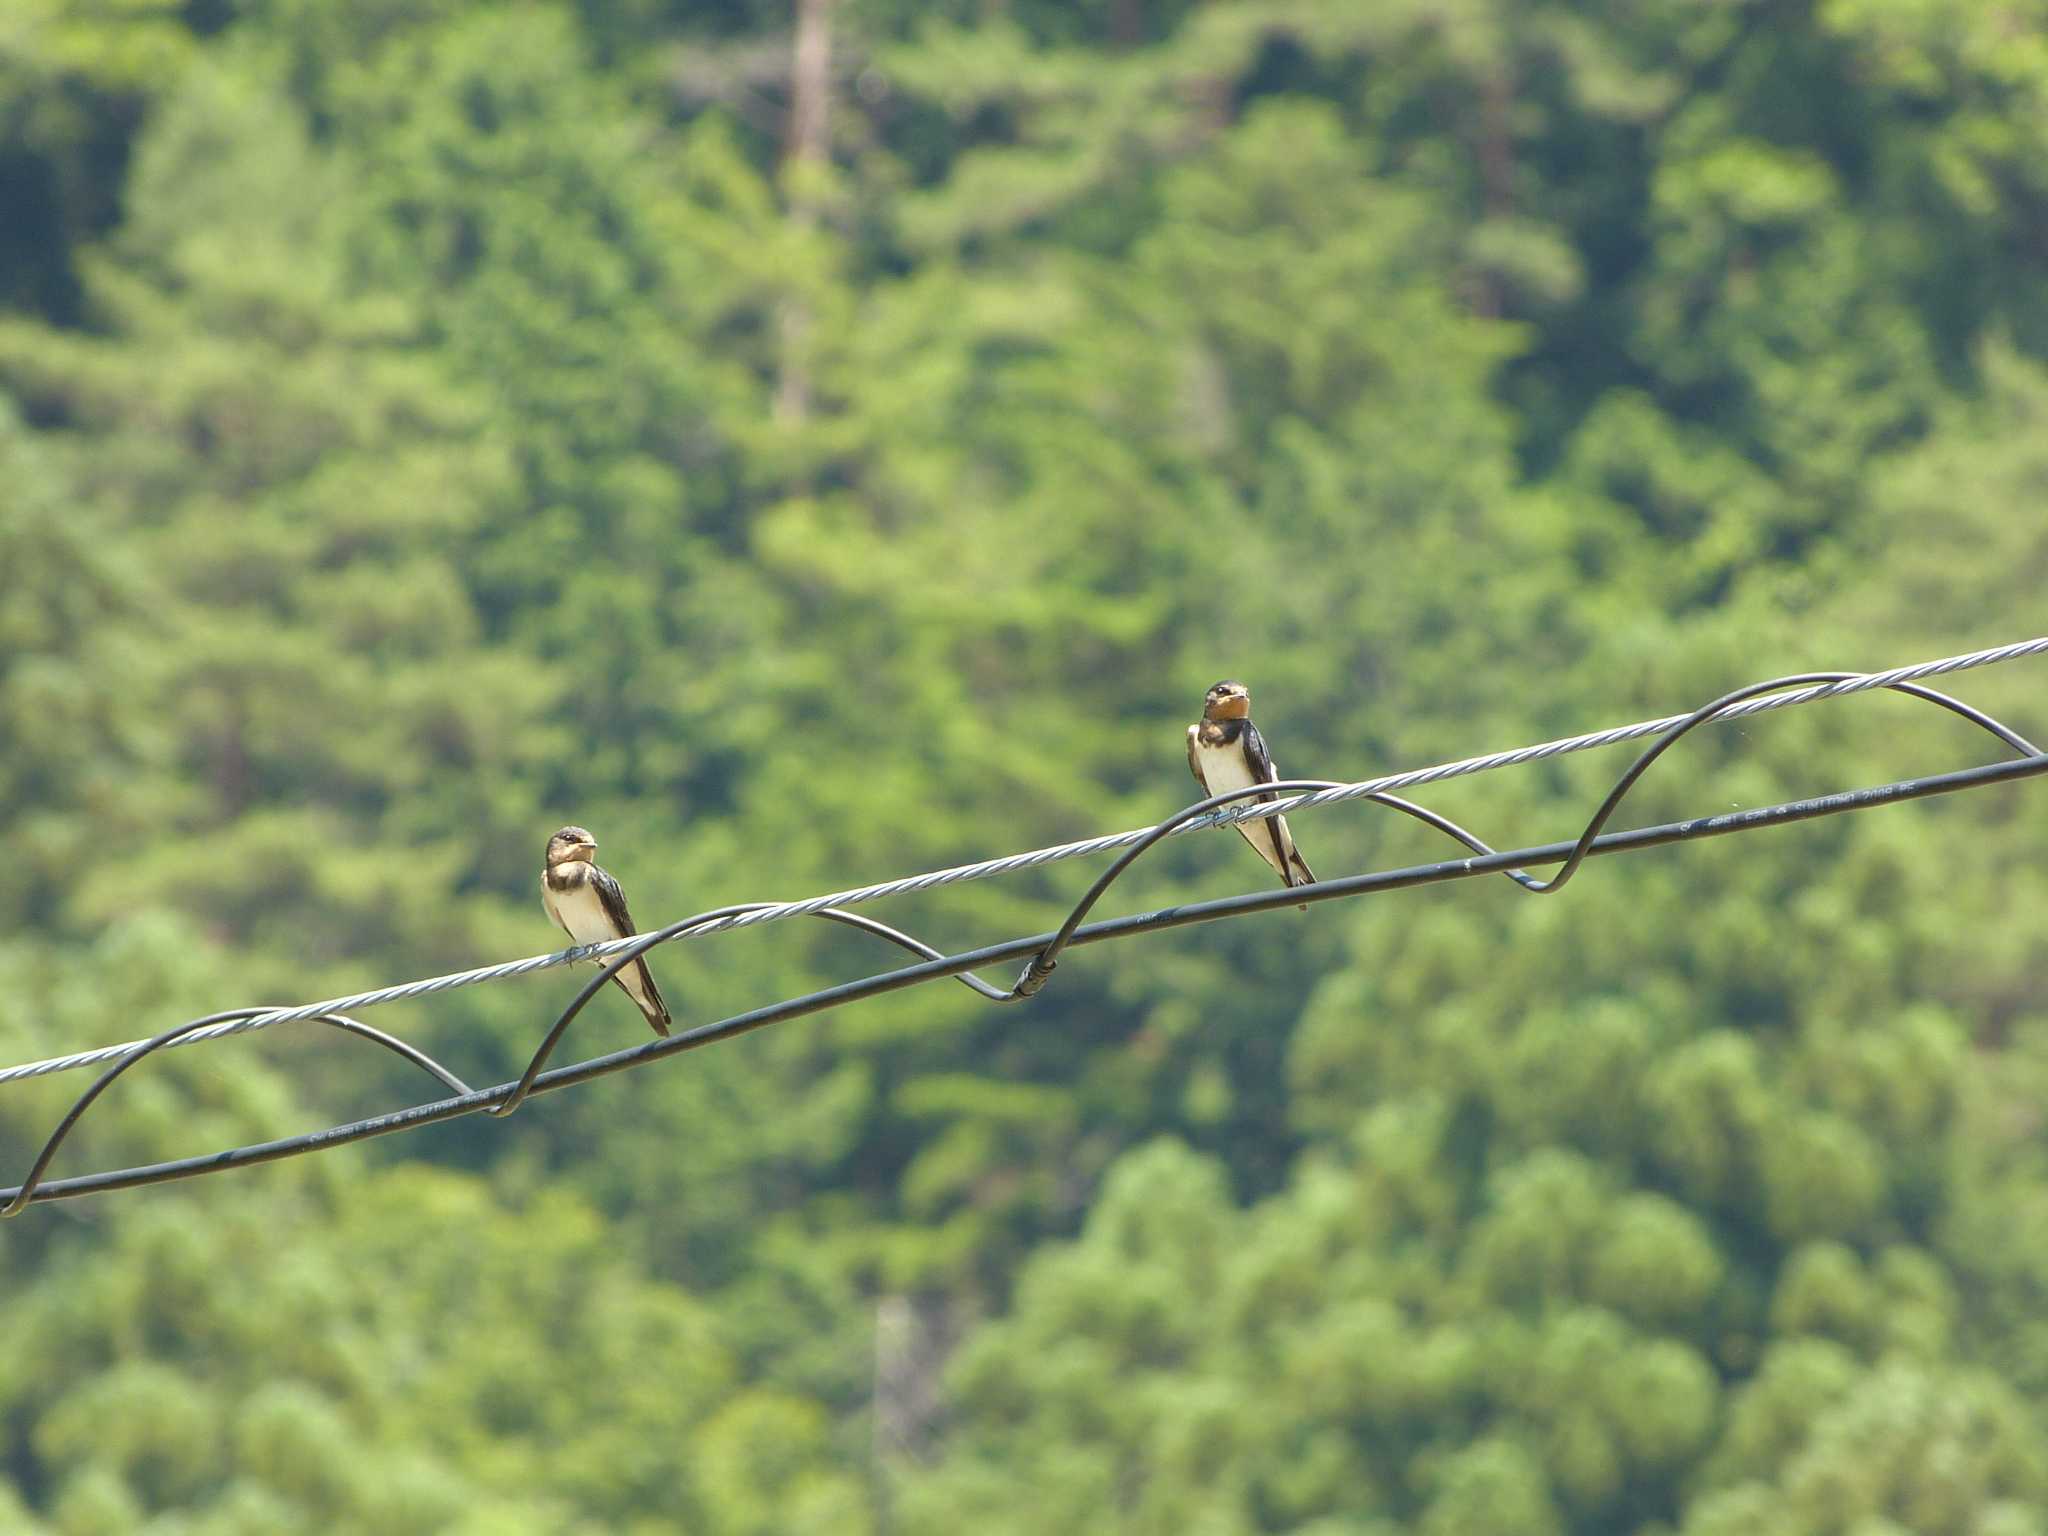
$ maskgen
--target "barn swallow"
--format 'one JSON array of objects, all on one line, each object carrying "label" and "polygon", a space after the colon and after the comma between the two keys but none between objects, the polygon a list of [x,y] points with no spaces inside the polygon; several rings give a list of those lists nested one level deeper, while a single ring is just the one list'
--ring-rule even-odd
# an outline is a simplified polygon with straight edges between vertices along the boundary
[{"label": "barn swallow", "polygon": [[[599,944],[634,935],[636,931],[621,887],[609,873],[593,862],[597,844],[590,832],[578,826],[566,826],[548,839],[542,883],[543,907],[549,917],[579,945]],[[672,1020],[643,955],[612,978],[631,997],[657,1035],[668,1036]],[[600,966],[608,962],[600,959],[591,962]]]},{"label": "barn swallow", "polygon": [[[1227,680],[1216,683],[1205,695],[1202,720],[1187,729],[1188,765],[1207,796],[1278,780],[1279,775],[1264,741],[1250,717],[1250,693],[1245,684]],[[1300,854],[1283,816],[1237,822],[1237,830],[1260,856],[1276,870],[1288,888],[1313,882],[1316,878]],[[1279,798],[1271,793],[1253,798],[1265,803]]]}]

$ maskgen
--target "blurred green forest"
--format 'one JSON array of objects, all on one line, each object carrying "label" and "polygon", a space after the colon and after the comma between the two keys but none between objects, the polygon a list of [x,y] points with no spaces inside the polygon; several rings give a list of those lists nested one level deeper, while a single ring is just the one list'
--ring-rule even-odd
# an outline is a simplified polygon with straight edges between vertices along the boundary
[{"label": "blurred green forest", "polygon": [[[1216,677],[1246,678],[1284,772],[1349,779],[1684,708],[1773,673],[1892,665],[2039,633],[2048,551],[2048,0],[6,0],[0,31],[0,1062],[135,1037],[222,1006],[301,1000],[555,948],[535,885],[547,833],[588,824],[647,925],[731,900],[795,897],[1147,822],[1192,799],[1181,735]],[[1034,1003],[996,1011],[947,986],[854,1006],[480,1119],[220,1178],[38,1208],[0,1229],[0,1529],[30,1535],[1125,1532],[1179,1536],[2048,1536],[2048,789],[2023,785],[1593,865],[1555,901],[1491,880],[1318,906],[1075,953]],[[162,1057],[120,1082],[54,1172],[190,1154],[430,1097],[401,1063],[329,1031],[283,1029]],[[1642,783],[1628,825],[1990,761],[1988,738],[1909,699],[1869,696],[1698,733]],[[785,923],[660,950],[655,970],[685,1026],[895,962],[858,933]],[[560,971],[373,1013],[481,1084],[510,1077],[581,977]],[[1444,786],[1423,797],[1502,845],[1570,835],[1626,759],[1612,751]],[[1096,870],[1076,862],[873,909],[947,949],[1048,927]],[[1260,888],[1265,871],[1228,832],[1177,840],[1116,889],[1114,911]],[[1356,804],[1295,819],[1323,875],[1442,856],[1429,830]],[[0,1087],[0,1183],[13,1182],[83,1076]],[[1961,694],[2044,732],[2039,662],[1970,675]],[[570,1057],[646,1038],[616,992],[581,1017]]]}]

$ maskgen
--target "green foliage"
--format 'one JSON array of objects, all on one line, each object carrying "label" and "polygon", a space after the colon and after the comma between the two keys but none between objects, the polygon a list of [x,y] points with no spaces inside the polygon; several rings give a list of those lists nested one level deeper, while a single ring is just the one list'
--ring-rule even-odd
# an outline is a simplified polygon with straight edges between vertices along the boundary
[{"label": "green foliage", "polygon": [[[827,889],[1147,820],[1186,803],[1179,736],[1209,681],[1244,676],[1286,772],[1349,777],[1673,708],[1774,670],[1884,664],[2023,634],[2048,568],[2042,7],[1855,0],[1788,8],[1248,0],[833,5],[825,163],[785,164],[790,6],[27,0],[0,24],[0,1060],[141,1034],[197,1012],[451,969],[549,944],[532,892],[541,841],[563,820],[592,825],[646,923],[729,901]],[[1592,866],[1552,900],[1493,880],[1079,953],[1027,1010],[924,988],[473,1122],[297,1163],[32,1213],[0,1232],[0,1527],[32,1533],[1034,1531],[2005,1536],[2048,1529],[2048,1028],[2032,914],[2048,907],[2036,789],[2013,789]],[[403,1064],[315,1025],[163,1056],[116,1084],[57,1171],[193,1154],[436,1092]],[[1652,821],[1982,760],[1999,748],[1913,700],[1868,697],[1696,737],[1634,791],[1621,819]],[[894,961],[859,934],[792,923],[664,949],[655,968],[691,1024]],[[557,972],[380,1017],[483,1083],[511,1075],[575,978]],[[1606,757],[1448,786],[1428,798],[1496,840],[1561,836],[1605,788]],[[945,946],[1047,927],[1086,876],[1064,865],[886,914]],[[1169,844],[1113,900],[1150,907],[1251,886],[1259,868],[1229,834]],[[1434,833],[1362,805],[1296,826],[1324,873],[1442,856]],[[22,1167],[79,1080],[0,1090],[0,1159]],[[2039,735],[2039,687],[2019,668],[1962,689]],[[616,997],[580,1022],[577,1055],[645,1038]]]}]

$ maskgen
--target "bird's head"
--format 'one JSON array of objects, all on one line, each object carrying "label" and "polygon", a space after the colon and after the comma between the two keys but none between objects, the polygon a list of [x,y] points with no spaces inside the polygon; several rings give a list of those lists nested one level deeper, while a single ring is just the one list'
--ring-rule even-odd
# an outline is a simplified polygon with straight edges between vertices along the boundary
[{"label": "bird's head", "polygon": [[569,862],[593,860],[597,847],[596,841],[589,831],[579,826],[564,826],[550,837],[546,849],[546,865],[550,867]]},{"label": "bird's head", "polygon": [[1203,710],[1204,718],[1212,721],[1248,718],[1250,711],[1250,694],[1247,686],[1237,681],[1225,680],[1214,684],[1205,694]]}]

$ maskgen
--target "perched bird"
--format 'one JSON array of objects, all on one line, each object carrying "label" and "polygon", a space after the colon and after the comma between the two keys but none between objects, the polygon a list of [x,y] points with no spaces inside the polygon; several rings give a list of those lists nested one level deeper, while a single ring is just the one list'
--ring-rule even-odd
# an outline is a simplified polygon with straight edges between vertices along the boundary
[{"label": "perched bird", "polygon": [[[1279,776],[1264,741],[1250,717],[1250,691],[1243,683],[1227,680],[1216,683],[1205,694],[1202,719],[1187,730],[1188,762],[1197,782],[1208,796],[1276,781]],[[1315,877],[1299,852],[1283,815],[1237,823],[1237,830],[1289,887],[1312,883]],[[1248,799],[1271,801],[1279,797],[1270,793]]]},{"label": "perched bird", "polygon": [[[579,945],[598,944],[633,935],[636,931],[621,887],[609,873],[593,862],[597,844],[590,832],[578,826],[566,826],[552,835],[546,848],[542,887],[543,907],[549,917]],[[672,1020],[643,955],[617,973],[613,979],[630,996],[657,1035],[668,1036]]]}]

